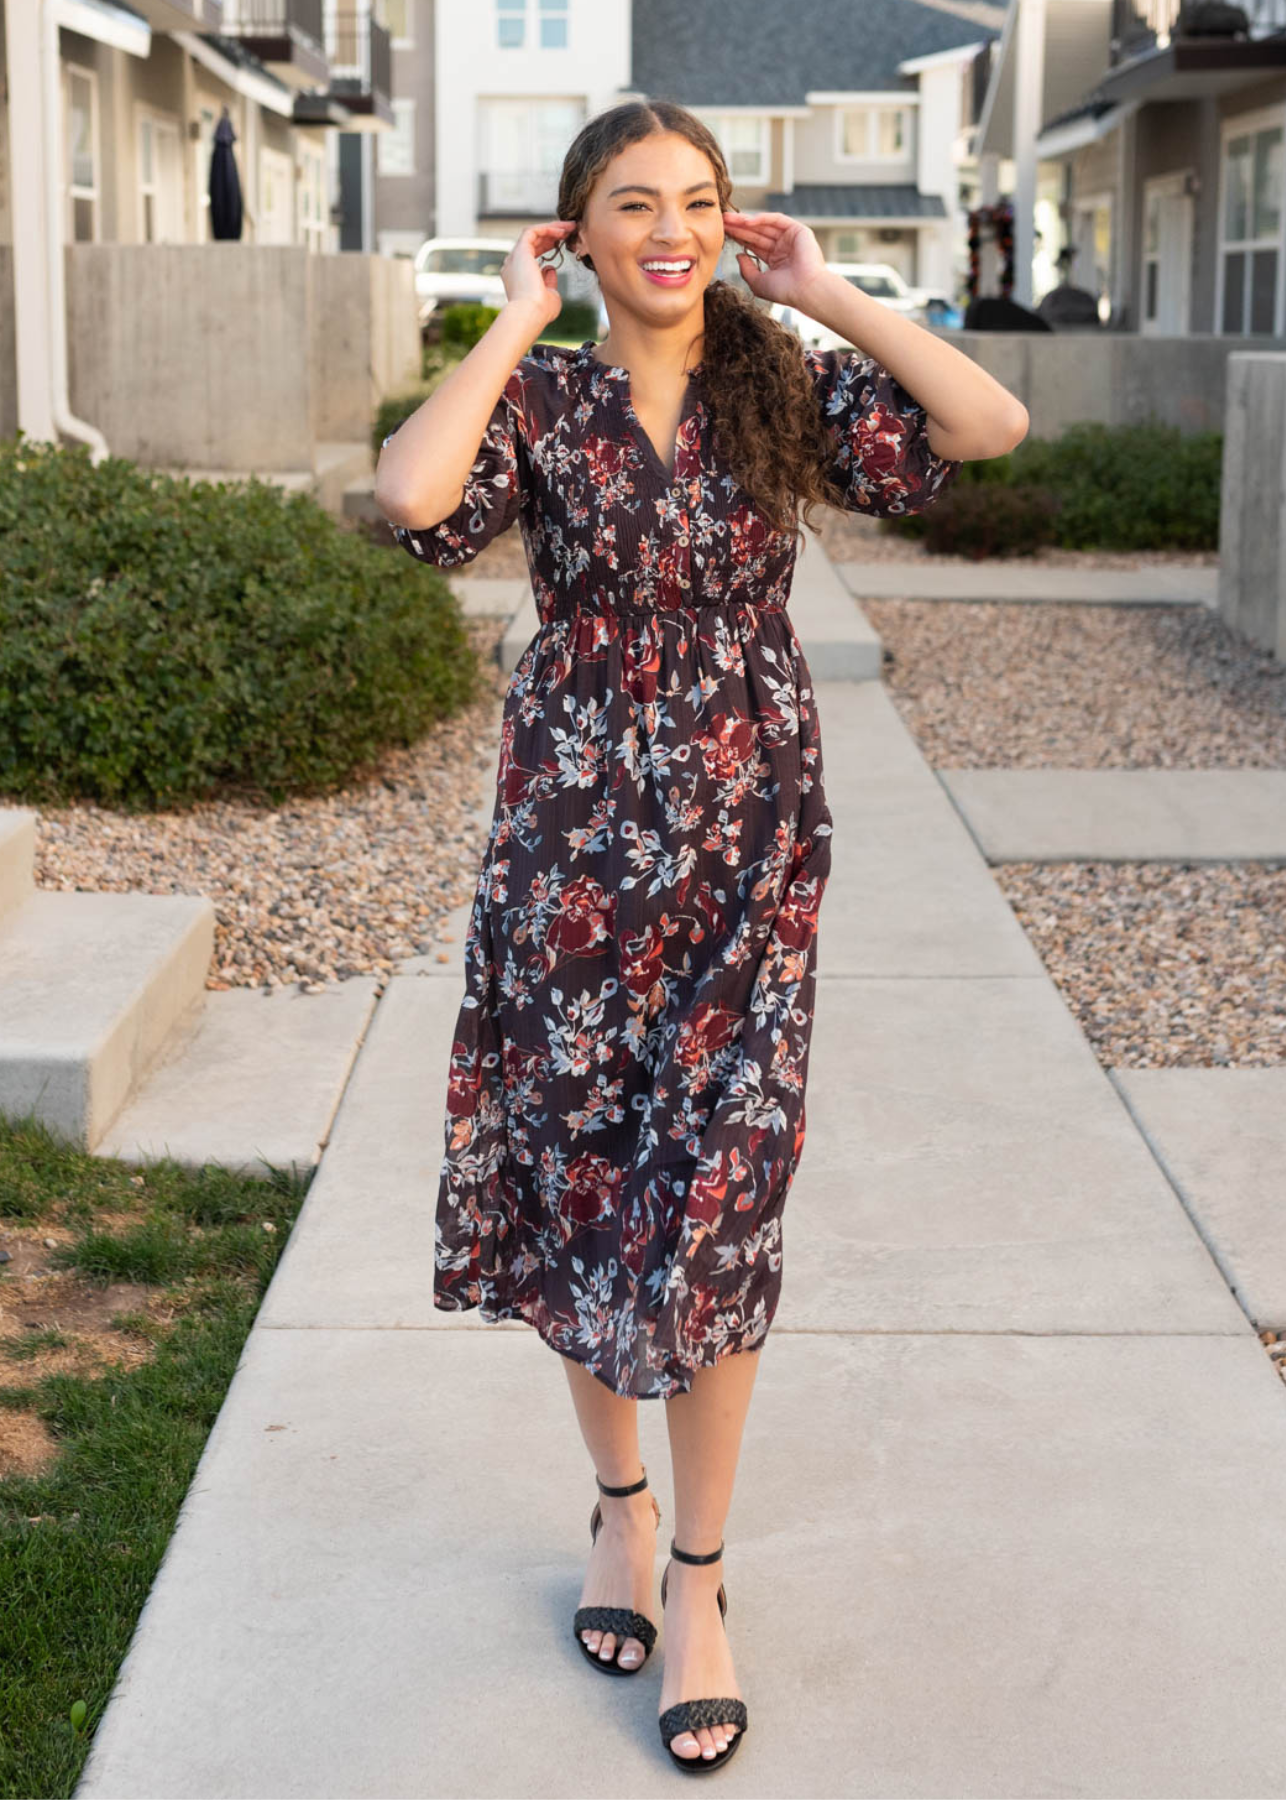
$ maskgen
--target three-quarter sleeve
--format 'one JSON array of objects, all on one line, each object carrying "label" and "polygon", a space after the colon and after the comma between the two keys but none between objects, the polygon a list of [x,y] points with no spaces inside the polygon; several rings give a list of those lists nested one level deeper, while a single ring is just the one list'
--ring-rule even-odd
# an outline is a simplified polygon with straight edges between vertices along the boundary
[{"label": "three-quarter sleeve", "polygon": [[887,516],[905,515],[927,509],[959,474],[964,462],[935,454],[927,438],[928,413],[887,369],[873,358],[851,351],[805,347],[804,355],[821,403],[823,416],[838,441],[830,473],[842,489],[844,510]]},{"label": "three-quarter sleeve", "polygon": [[[423,527],[392,525],[394,539],[413,556],[441,568],[465,565],[515,521],[521,506],[523,488],[519,450],[521,435],[521,412],[511,396],[512,377],[492,411],[475,460],[465,480],[462,499],[456,509],[436,524]],[[385,446],[399,428],[400,424],[382,440]]]}]

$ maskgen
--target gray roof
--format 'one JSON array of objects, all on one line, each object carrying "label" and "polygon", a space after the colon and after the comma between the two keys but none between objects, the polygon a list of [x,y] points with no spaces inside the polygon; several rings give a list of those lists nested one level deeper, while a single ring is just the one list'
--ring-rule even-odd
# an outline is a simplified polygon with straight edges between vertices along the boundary
[{"label": "gray roof", "polygon": [[632,8],[631,90],[693,106],[803,104],[808,90],[912,90],[918,82],[896,72],[899,61],[999,37],[998,31],[912,0],[643,0]]},{"label": "gray roof", "polygon": [[948,216],[941,196],[923,194],[912,184],[800,184],[789,192],[775,191],[765,195],[764,210],[782,212],[795,217],[812,216],[861,219],[900,217],[940,218]]}]

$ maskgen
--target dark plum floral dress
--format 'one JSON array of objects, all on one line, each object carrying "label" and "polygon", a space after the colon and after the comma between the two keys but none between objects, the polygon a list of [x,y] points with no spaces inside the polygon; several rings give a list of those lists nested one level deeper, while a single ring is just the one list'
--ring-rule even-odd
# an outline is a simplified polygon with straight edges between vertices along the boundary
[{"label": "dark plum floral dress", "polygon": [[[465,945],[466,985],[451,1052],[435,1231],[434,1307],[531,1323],[546,1342],[624,1397],[659,1398],[689,1390],[695,1370],[762,1344],[780,1299],[783,1205],[803,1147],[819,909],[832,857],[815,692],[787,607],[797,546],[791,533],[772,530],[715,449],[697,367],[690,371],[670,474],[633,411],[628,371],[602,362],[589,341],[577,349],[537,343],[507,379],[455,512],[429,529],[396,527],[396,539],[414,556],[442,568],[459,568],[517,519],[523,536],[540,623],[511,676],[504,701],[496,802]],[[801,349],[833,436],[846,509],[885,515],[930,505],[962,467],[930,450],[925,412],[883,367],[858,353]]]}]

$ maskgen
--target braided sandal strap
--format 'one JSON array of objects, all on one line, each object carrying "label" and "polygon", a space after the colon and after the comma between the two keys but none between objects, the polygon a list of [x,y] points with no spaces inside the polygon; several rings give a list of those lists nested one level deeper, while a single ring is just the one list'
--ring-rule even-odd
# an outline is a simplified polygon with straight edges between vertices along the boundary
[{"label": "braided sandal strap", "polygon": [[664,1744],[668,1747],[674,1738],[688,1731],[694,1732],[702,1727],[713,1727],[724,1722],[735,1724],[744,1731],[748,1724],[748,1712],[744,1702],[734,1697],[719,1698],[701,1698],[677,1703],[668,1708],[659,1717],[659,1727]]},{"label": "braided sandal strap", "polygon": [[578,1638],[584,1630],[610,1631],[621,1639],[636,1638],[643,1644],[646,1653],[650,1653],[656,1642],[657,1628],[647,1617],[632,1609],[604,1606],[586,1606],[578,1609],[574,1615],[574,1629]]}]

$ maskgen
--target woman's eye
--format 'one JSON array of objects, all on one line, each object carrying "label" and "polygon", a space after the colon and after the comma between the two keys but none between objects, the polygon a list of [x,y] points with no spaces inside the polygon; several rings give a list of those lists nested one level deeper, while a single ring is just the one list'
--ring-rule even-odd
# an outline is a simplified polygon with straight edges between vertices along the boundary
[{"label": "woman's eye", "polygon": [[[717,204],[712,200],[707,198],[696,200],[690,204],[711,207]],[[630,203],[624,203],[621,210],[630,210],[635,207],[641,207],[647,203],[641,202],[632,202]]]}]

